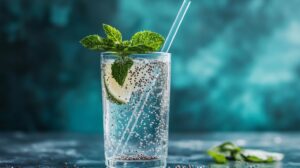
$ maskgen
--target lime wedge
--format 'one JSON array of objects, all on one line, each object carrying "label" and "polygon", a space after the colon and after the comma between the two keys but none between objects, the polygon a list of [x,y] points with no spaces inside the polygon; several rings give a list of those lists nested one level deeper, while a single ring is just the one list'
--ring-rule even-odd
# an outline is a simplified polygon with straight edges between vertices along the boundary
[{"label": "lime wedge", "polygon": [[261,150],[257,150],[247,149],[242,152],[242,154],[245,158],[247,161],[259,163],[262,162],[272,162],[279,161],[283,159],[284,155],[280,153],[270,152],[263,151]]},{"label": "lime wedge", "polygon": [[112,63],[106,63],[103,70],[104,74],[104,84],[107,96],[108,99],[112,102],[118,104],[125,104],[129,102],[131,95],[133,91],[133,83],[132,83],[128,80],[130,75],[130,73],[129,72],[122,87],[117,82],[112,76],[112,72],[111,69]]},{"label": "lime wedge", "polygon": [[112,102],[121,105],[119,104],[124,104],[128,103],[133,92],[143,92],[149,89],[150,83],[154,81],[155,80],[154,73],[154,67],[158,65],[149,63],[139,62],[135,62],[129,70],[124,82],[123,86],[120,86],[114,78],[113,79],[111,67],[113,63],[105,63],[103,69],[104,75],[104,84],[107,96],[108,99]]}]

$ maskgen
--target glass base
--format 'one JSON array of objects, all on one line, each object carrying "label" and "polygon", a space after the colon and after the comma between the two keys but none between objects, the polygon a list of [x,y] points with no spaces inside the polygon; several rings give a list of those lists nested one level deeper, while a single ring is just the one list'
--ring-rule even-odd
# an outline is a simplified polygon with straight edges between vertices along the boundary
[{"label": "glass base", "polygon": [[162,168],[166,167],[166,159],[162,159],[144,160],[122,160],[108,159],[110,160],[106,160],[106,166],[109,168],[124,168],[122,167],[130,168],[128,167],[132,168],[136,167],[137,168]]}]

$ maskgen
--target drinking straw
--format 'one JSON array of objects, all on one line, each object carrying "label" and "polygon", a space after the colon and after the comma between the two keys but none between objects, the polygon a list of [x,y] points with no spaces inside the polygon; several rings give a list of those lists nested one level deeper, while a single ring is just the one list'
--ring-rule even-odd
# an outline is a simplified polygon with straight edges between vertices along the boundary
[{"label": "drinking straw", "polygon": [[163,46],[161,50],[161,52],[168,52],[178,31],[179,28],[188,9],[190,5],[191,1],[192,0],[184,0],[181,6],[173,23],[167,37]]},{"label": "drinking straw", "polygon": [[[153,87],[151,87],[147,94],[144,92],[140,99],[138,104],[136,106],[133,113],[130,118],[129,122],[126,127],[126,128],[123,133],[121,138],[114,153],[114,155],[119,151],[119,147],[120,147],[123,140],[125,139],[125,144],[122,145],[121,150],[121,154],[122,154],[124,149],[127,145],[129,139],[130,139],[132,132],[135,128],[145,104],[148,100],[149,95]],[[177,33],[179,28],[188,9],[190,5],[191,1],[192,0],[184,0],[179,10],[175,19],[169,32],[165,42],[161,50],[161,52],[168,52]],[[137,116],[134,122],[133,121],[133,125],[131,128],[127,137],[125,138],[125,134],[126,134],[128,128],[131,123],[136,112],[137,112]],[[139,111],[137,111],[138,108],[145,94],[147,95]],[[155,79],[153,82],[153,86],[155,83]]]},{"label": "drinking straw", "polygon": [[[150,90],[146,92],[146,91],[142,94],[137,104],[136,105],[135,109],[134,109],[129,121],[122,135],[120,140],[114,153],[114,155],[119,152],[119,148],[121,147],[121,154],[123,153],[124,147],[126,147],[129,140],[133,131],[134,130],[139,119],[142,111],[145,105],[148,100],[150,94],[157,79],[159,75],[160,74],[157,74],[152,82],[150,86]],[[134,123],[133,124],[129,130],[129,127],[133,121]],[[125,137],[125,142],[123,143],[125,144],[121,144],[123,141]],[[127,131],[128,133],[126,139],[125,136]],[[134,120],[134,116],[136,116],[135,121],[132,120]],[[138,109],[141,104],[143,105]]]},{"label": "drinking straw", "polygon": [[[137,113],[137,115],[136,120],[135,120],[131,129],[128,136],[127,137],[123,146],[125,146],[123,147],[127,146],[127,144],[130,138],[133,131],[136,126],[137,123],[144,108],[144,107],[148,101],[149,97],[154,86],[159,75],[160,74],[157,74],[152,82],[151,86],[150,84],[150,89],[147,93],[144,101],[140,109]],[[121,155],[123,152],[124,148],[121,149]]]},{"label": "drinking straw", "polygon": [[[129,128],[131,124],[133,121],[133,119],[137,112],[138,115],[138,110],[140,105],[146,94],[147,93],[143,93],[140,98],[137,104],[136,104],[131,116],[127,124],[126,128],[125,128],[121,137],[118,143],[115,151],[113,155],[114,155],[119,152],[119,149],[121,145],[124,146],[126,145],[121,144],[123,141],[125,137],[126,133],[129,130],[131,131],[132,130],[131,128],[129,129]],[[130,131],[129,133],[128,137],[130,135]],[[123,149],[120,150],[123,151]]]}]

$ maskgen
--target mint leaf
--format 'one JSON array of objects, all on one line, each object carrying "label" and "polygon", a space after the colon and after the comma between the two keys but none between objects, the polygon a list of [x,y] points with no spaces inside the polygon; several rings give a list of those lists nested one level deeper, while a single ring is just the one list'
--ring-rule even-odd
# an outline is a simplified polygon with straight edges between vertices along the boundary
[{"label": "mint leaf", "polygon": [[100,36],[96,35],[89,35],[85,37],[80,40],[80,42],[84,47],[89,49],[92,50],[101,50],[101,47],[98,47],[103,43],[101,42],[102,38]]},{"label": "mint leaf", "polygon": [[100,36],[95,34],[96,35],[89,35],[81,39],[80,42],[84,47],[90,49],[90,50],[99,51],[111,50],[113,48],[113,44],[111,40],[101,38]]},{"label": "mint leaf", "polygon": [[143,52],[150,52],[159,50],[162,45],[164,41],[164,37],[159,34],[154,32],[148,31],[141,31],[134,34],[131,39],[132,45],[133,46],[137,46],[141,45],[149,47],[148,49]]},{"label": "mint leaf", "polygon": [[241,151],[241,148],[231,142],[224,142],[223,144],[219,145],[220,150],[223,151],[237,152]]},{"label": "mint leaf", "polygon": [[243,160],[242,156],[241,156],[240,152],[242,149],[238,146],[234,144],[231,142],[225,142],[219,146],[220,150],[220,151],[230,153],[230,155],[226,157],[230,160]]},{"label": "mint leaf", "polygon": [[117,59],[116,59],[112,65],[111,70],[112,68],[112,76],[117,82],[120,86],[124,86],[123,85],[127,76],[129,70],[133,64],[133,62],[131,58],[127,57],[121,57]]},{"label": "mint leaf", "polygon": [[224,154],[220,153],[217,151],[212,150],[208,150],[207,152],[209,156],[211,156],[216,163],[223,164],[227,162],[227,160]]},{"label": "mint leaf", "polygon": [[244,159],[240,152],[236,152],[231,154],[232,156],[231,155],[232,159],[232,160],[239,161],[243,161]]},{"label": "mint leaf", "polygon": [[103,28],[108,39],[112,40],[113,42],[117,44],[121,44],[122,42],[122,37],[121,32],[117,29],[109,25],[105,24],[103,24]]},{"label": "mint leaf", "polygon": [[213,159],[216,163],[221,163],[219,164],[225,163],[229,160],[243,160],[242,156],[240,154],[241,148],[230,142],[224,142],[224,143],[218,146],[212,148],[208,150],[208,153]]},{"label": "mint leaf", "polygon": [[129,47],[131,45],[131,41],[127,40],[124,40],[122,43],[123,46],[125,47]]},{"label": "mint leaf", "polygon": [[256,163],[271,163],[273,162],[282,160],[284,156],[280,153],[267,152],[262,150],[254,150],[246,149],[244,150],[240,147],[230,142],[224,142],[224,143],[218,146],[212,148],[207,151],[209,156],[211,156],[216,163],[225,163],[229,160],[240,161],[244,161]]},{"label": "mint leaf", "polygon": [[142,53],[140,54],[145,53],[149,51],[153,49],[152,48],[148,46],[144,45],[138,45],[134,46],[130,46],[126,48],[126,52],[127,51],[131,54],[138,53]]}]

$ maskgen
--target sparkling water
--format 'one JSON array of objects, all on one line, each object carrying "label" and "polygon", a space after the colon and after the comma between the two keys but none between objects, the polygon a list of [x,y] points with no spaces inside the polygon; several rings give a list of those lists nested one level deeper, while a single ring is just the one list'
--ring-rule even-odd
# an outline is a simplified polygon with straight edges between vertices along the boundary
[{"label": "sparkling water", "polygon": [[133,86],[131,95],[127,103],[119,105],[109,99],[108,96],[107,90],[103,81],[104,75],[108,75],[105,70],[110,63],[110,66],[116,57],[109,55],[102,54],[101,68],[104,122],[104,133],[105,149],[106,165],[110,167],[122,167],[126,166],[147,167],[157,167],[166,165],[168,138],[169,102],[170,92],[170,54],[166,53],[152,53],[150,54],[140,54],[131,56],[134,62],[134,66],[130,70],[128,77],[132,82],[128,82]]}]

